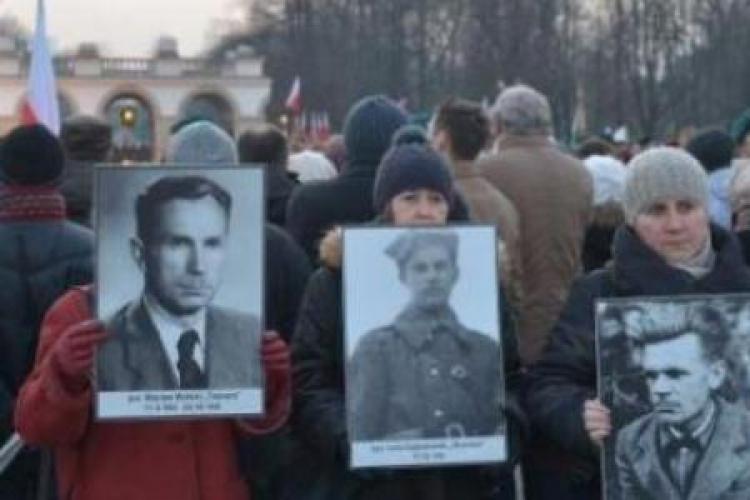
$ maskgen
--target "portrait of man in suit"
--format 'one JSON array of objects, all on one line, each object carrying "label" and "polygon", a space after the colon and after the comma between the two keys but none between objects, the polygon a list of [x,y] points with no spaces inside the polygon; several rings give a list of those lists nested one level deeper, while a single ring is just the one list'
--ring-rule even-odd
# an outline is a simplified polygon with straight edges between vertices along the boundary
[{"label": "portrait of man in suit", "polygon": [[615,458],[621,499],[636,500],[672,500],[743,499],[750,498],[750,416],[745,408],[722,397],[729,374],[725,351],[730,332],[716,313],[710,321],[698,311],[679,324],[643,332],[642,362],[652,410],[624,427],[617,436]]},{"label": "portrait of man in suit", "polygon": [[135,219],[136,233],[129,241],[132,257],[143,275],[143,290],[136,299],[124,305],[105,321],[108,336],[97,354],[97,384],[100,391],[118,391],[251,388],[261,386],[261,369],[259,355],[261,324],[254,315],[218,306],[213,301],[221,285],[230,236],[229,225],[232,209],[232,198],[228,191],[212,180],[198,175],[167,175],[150,184],[135,200]]},{"label": "portrait of man in suit", "polygon": [[348,377],[350,436],[353,441],[392,440],[490,436],[498,433],[501,425],[500,413],[501,383],[499,344],[490,336],[465,326],[449,302],[460,272],[457,260],[459,237],[454,231],[415,229],[401,233],[384,251],[396,265],[400,283],[408,292],[408,301],[388,324],[365,333],[357,345],[349,362]]}]

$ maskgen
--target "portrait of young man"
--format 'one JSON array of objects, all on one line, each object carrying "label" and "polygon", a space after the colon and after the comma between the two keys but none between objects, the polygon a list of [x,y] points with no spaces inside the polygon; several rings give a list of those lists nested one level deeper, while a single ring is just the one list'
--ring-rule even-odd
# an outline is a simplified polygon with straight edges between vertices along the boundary
[{"label": "portrait of young man", "polygon": [[750,498],[750,416],[744,406],[729,401],[721,395],[730,376],[725,353],[730,333],[717,314],[706,315],[699,312],[689,315],[679,324],[659,327],[643,333],[642,364],[651,405],[651,411],[627,425],[618,433],[615,452],[619,499],[638,500],[651,499],[670,500],[729,499]]},{"label": "portrait of young man", "polygon": [[350,359],[347,379],[349,399],[350,439],[354,441],[429,439],[448,439],[496,435],[500,429],[500,409],[501,385],[499,345],[495,338],[465,326],[450,301],[461,272],[458,261],[459,235],[451,230],[410,229],[401,233],[385,247],[386,257],[396,269],[399,285],[406,292],[407,302],[387,318],[381,318],[381,326],[364,333],[356,344]]},{"label": "portrait of young man", "polygon": [[[135,233],[130,235],[128,243],[131,256],[141,274],[142,288],[137,295],[105,318],[107,338],[98,351],[96,379],[99,391],[155,391],[250,388],[262,386],[259,352],[261,325],[257,315],[217,304],[216,299],[227,273],[227,258],[232,235],[230,230],[232,218],[243,215],[232,213],[235,201],[226,187],[204,175],[176,173],[162,176],[149,184],[135,198]],[[117,286],[111,280],[98,286]]]}]

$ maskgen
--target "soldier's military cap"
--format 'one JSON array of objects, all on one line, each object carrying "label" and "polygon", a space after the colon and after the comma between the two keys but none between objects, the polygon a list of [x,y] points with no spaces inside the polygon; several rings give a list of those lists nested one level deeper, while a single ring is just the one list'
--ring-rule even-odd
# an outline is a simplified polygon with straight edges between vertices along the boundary
[{"label": "soldier's military cap", "polygon": [[420,229],[413,229],[404,232],[400,235],[386,248],[385,253],[395,261],[400,268],[409,260],[416,249],[426,246],[431,246],[438,245],[446,248],[454,263],[456,259],[458,243],[458,238],[457,234],[451,231],[442,230]]}]

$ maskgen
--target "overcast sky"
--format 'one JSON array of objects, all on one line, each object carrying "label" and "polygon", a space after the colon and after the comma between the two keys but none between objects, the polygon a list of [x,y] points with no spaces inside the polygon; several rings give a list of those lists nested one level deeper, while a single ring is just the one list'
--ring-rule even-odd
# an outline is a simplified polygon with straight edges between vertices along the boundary
[{"label": "overcast sky", "polygon": [[[194,56],[206,45],[212,24],[216,19],[229,19],[238,17],[237,0],[45,0],[47,15],[48,32],[55,50],[75,49],[82,41],[98,42],[104,49],[104,54],[116,56],[141,56],[150,54],[158,37],[162,35],[169,35],[177,38],[181,56]],[[37,0],[0,0],[0,15],[12,14],[32,33]]]}]

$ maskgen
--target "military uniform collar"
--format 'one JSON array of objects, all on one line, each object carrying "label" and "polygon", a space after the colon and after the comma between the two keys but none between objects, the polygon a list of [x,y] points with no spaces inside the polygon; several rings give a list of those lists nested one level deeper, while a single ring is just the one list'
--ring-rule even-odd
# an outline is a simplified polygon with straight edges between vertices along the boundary
[{"label": "military uniform collar", "polygon": [[454,311],[448,306],[435,310],[424,310],[410,304],[406,309],[397,316],[394,322],[394,327],[411,347],[417,350],[421,350],[428,344],[432,342],[436,329],[441,328],[454,337],[462,348],[468,347],[465,328],[460,324]]}]

